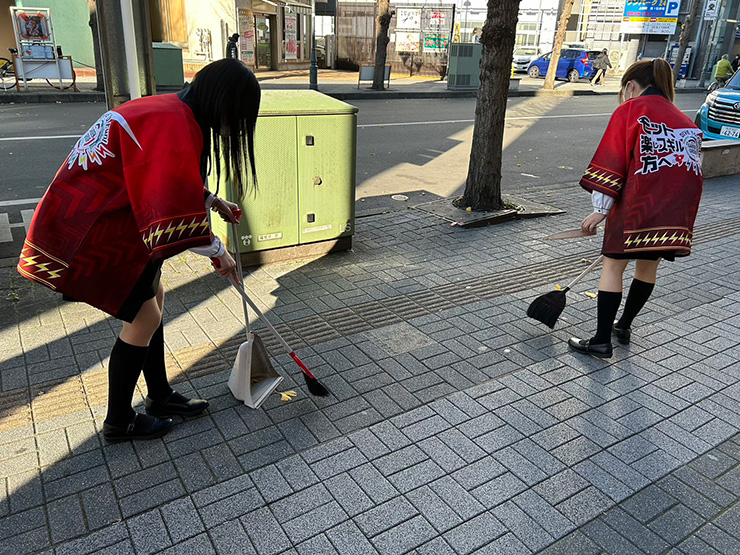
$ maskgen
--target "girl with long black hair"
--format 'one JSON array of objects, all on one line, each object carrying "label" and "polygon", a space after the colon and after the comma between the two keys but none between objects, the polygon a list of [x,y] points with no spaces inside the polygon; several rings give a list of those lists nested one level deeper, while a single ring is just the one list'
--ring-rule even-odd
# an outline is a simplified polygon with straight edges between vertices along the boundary
[{"label": "girl with long black hair", "polygon": [[[209,228],[207,210],[212,209],[230,223],[238,220],[237,206],[210,193],[202,184],[209,173],[215,171],[219,183],[223,166],[225,177],[237,185],[241,199],[249,183],[245,173],[249,164],[253,187],[257,185],[252,141],[260,102],[260,87],[253,73],[239,60],[223,59],[205,66],[181,93],[134,99],[103,115],[77,143],[56,175],[35,212],[18,266],[19,273],[72,299],[88,303],[123,321],[123,327],[110,355],[108,409],[102,433],[108,441],[159,438],[173,426],[172,415],[194,416],[206,410],[208,401],[187,398],[170,387],[165,370],[163,321],[164,290],[160,280],[162,261],[187,249],[219,261],[216,272],[225,278],[235,273],[235,262]],[[142,369],[147,383],[146,414],[135,413],[131,405],[136,383]]]}]

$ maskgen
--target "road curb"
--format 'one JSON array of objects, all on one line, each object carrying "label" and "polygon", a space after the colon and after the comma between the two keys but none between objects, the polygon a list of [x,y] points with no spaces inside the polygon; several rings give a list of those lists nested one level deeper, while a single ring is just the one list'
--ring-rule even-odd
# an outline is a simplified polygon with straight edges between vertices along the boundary
[{"label": "road curb", "polygon": [[21,93],[17,92],[7,93],[9,92],[0,93],[0,104],[12,104],[63,103],[100,102],[106,102],[105,95],[103,92],[91,91],[84,91],[82,92],[37,92]]},{"label": "road curb", "polygon": [[[325,92],[324,94],[339,100],[385,100],[408,99],[436,99],[475,98],[478,90],[407,91],[389,90],[383,91],[361,90],[342,92]],[[11,93],[6,92],[0,94],[0,104],[66,103],[71,102],[106,102],[105,94],[101,92],[90,91],[75,93],[55,92]],[[530,90],[511,90],[508,94],[508,98],[545,96],[560,97],[617,95],[619,91],[573,90],[567,90],[557,89],[550,91],[539,89]],[[699,93],[706,92],[704,88],[678,88],[675,93]]]}]

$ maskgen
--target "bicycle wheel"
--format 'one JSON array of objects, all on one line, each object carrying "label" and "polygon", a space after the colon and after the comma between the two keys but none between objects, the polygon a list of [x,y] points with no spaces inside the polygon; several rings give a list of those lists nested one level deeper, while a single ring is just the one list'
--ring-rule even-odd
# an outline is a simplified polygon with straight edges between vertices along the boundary
[{"label": "bicycle wheel", "polygon": [[0,57],[0,75],[10,75],[10,76],[14,75],[14,67],[12,61],[4,57]]},{"label": "bicycle wheel", "polygon": [[6,58],[0,57],[0,86],[3,90],[7,90],[15,85],[15,77],[14,67],[12,62]]}]

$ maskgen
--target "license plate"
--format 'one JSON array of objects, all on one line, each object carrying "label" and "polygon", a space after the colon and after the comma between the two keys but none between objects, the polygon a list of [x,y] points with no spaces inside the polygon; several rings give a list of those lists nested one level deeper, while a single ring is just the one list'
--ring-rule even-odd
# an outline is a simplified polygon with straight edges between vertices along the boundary
[{"label": "license plate", "polygon": [[740,128],[726,126],[722,126],[720,131],[720,135],[723,136],[733,138],[740,139]]}]

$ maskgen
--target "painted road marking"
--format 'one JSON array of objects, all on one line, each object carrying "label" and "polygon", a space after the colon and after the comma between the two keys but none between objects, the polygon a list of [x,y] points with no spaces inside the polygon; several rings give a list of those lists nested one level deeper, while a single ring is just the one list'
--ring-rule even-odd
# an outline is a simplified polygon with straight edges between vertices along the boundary
[{"label": "painted road marking", "polygon": [[81,135],[55,135],[51,136],[43,136],[21,137],[6,137],[0,138],[0,141],[12,141],[35,140],[42,140],[65,139],[79,139]]},{"label": "painted road marking", "polygon": [[27,235],[34,213],[35,213],[35,209],[27,209],[21,211],[22,220],[22,224],[20,224],[19,227],[22,225],[24,228]]},{"label": "painted road marking", "polygon": [[12,242],[13,238],[11,229],[9,221],[9,217],[7,213],[0,213],[0,243]]},{"label": "painted road marking", "polygon": [[35,210],[36,209],[28,209],[24,210],[21,210],[21,215],[22,221],[17,223],[9,223],[9,215],[6,213],[0,213],[0,243],[13,243],[13,238],[12,229],[19,228],[23,228],[27,235]]},{"label": "painted road marking", "polygon": [[36,205],[41,201],[41,198],[35,198],[31,199],[23,199],[4,201],[0,201],[0,207],[14,206],[31,204]]}]

